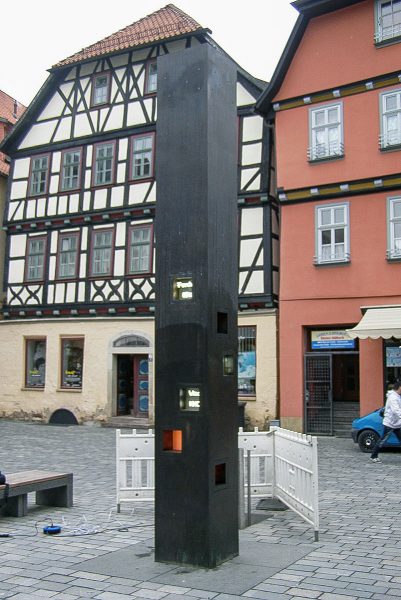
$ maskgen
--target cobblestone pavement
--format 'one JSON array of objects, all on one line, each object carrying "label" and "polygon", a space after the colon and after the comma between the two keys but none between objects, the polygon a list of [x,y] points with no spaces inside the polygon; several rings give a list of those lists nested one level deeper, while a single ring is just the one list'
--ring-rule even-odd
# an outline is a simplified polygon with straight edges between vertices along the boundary
[{"label": "cobblestone pavement", "polygon": [[[246,590],[232,594],[181,585],[167,585],[153,580],[141,581],[130,578],[127,564],[127,577],[115,576],[82,570],[82,563],[145,543],[151,546],[153,537],[153,510],[151,505],[143,503],[137,505],[133,513],[127,507],[119,516],[115,512],[115,430],[92,427],[61,427],[0,421],[0,468],[4,473],[32,469],[74,472],[74,507],[70,509],[37,507],[32,503],[27,517],[22,518],[0,517],[0,533],[13,533],[12,537],[0,539],[0,599],[27,600],[50,598],[65,600],[92,598],[103,600],[122,600],[135,597],[151,600],[184,600],[181,596],[190,596],[191,600],[201,599],[232,600],[241,596],[265,600],[317,600],[401,599],[401,451],[383,452],[383,464],[374,464],[348,439],[319,437],[319,500],[321,525],[319,543],[313,542],[313,530],[291,511],[280,512],[242,532],[240,539],[257,541],[261,558],[273,544],[284,552],[302,548],[305,556]],[[61,536],[44,536],[41,528],[51,520],[64,528]],[[80,536],[71,534],[83,525],[88,530],[101,532]],[[206,578],[211,571],[201,570]],[[238,564],[239,575],[243,567]]]}]

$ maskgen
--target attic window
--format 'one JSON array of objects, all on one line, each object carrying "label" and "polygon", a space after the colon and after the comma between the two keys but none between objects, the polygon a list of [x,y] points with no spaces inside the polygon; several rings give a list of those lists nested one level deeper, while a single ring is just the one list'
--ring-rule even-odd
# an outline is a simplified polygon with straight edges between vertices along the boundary
[{"label": "attic window", "polygon": [[157,90],[157,64],[156,60],[147,63],[146,69],[145,90],[145,94],[154,94]]},{"label": "attic window", "polygon": [[108,104],[110,99],[110,73],[102,73],[94,76],[92,82],[92,93],[91,106],[96,106],[101,105]]}]

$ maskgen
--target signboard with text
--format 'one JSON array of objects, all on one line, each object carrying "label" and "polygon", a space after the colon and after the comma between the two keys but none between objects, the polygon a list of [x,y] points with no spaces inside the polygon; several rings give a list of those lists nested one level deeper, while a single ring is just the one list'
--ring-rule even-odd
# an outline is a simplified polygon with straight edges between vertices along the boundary
[{"label": "signboard with text", "polygon": [[311,344],[312,350],[331,349],[351,349],[355,348],[355,339],[350,338],[345,330],[329,330],[325,331],[311,331]]}]

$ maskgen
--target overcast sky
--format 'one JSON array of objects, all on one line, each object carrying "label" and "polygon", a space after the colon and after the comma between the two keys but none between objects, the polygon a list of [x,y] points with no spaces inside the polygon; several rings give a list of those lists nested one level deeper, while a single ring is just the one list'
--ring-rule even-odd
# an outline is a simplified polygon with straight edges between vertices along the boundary
[{"label": "overcast sky", "polygon": [[[3,8],[7,13],[7,19],[2,23],[1,34],[0,89],[27,106],[47,77],[47,71],[52,65],[85,47],[146,16],[168,4],[168,0],[78,0],[70,0],[66,3],[56,0],[20,0],[15,4],[4,4]],[[233,59],[254,76],[267,81],[271,77],[298,14],[290,4],[290,0],[172,0],[174,4],[192,17],[204,27],[212,30],[212,37]]]}]

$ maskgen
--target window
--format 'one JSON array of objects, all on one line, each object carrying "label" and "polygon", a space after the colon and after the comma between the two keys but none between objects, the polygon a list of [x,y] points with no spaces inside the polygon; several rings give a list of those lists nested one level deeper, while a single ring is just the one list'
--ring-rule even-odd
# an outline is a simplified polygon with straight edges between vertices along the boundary
[{"label": "window", "polygon": [[105,144],[99,144],[95,146],[94,184],[95,185],[106,185],[112,183],[114,178],[113,174],[114,170],[114,153],[115,143],[107,143]]},{"label": "window", "polygon": [[239,395],[256,395],[256,326],[247,326],[245,327],[238,327],[238,391]]},{"label": "window", "polygon": [[61,363],[62,367],[61,380],[61,388],[82,388],[83,355],[84,347],[84,338],[65,338],[61,340]]},{"label": "window", "polygon": [[342,121],[342,104],[334,104],[327,106],[311,109],[309,114],[310,124],[310,146],[308,150],[308,160],[313,161],[329,159],[344,156]]},{"label": "window", "polygon": [[92,92],[91,105],[96,106],[109,103],[110,94],[110,73],[107,73],[94,76],[92,82]]},{"label": "window", "polygon": [[401,197],[388,198],[388,240],[387,259],[401,259]]},{"label": "window", "polygon": [[96,230],[93,234],[91,276],[107,275],[111,275],[111,264],[113,240],[113,230]]},{"label": "window", "polygon": [[40,339],[25,339],[25,387],[36,388],[44,388],[45,384],[46,351],[46,338]]},{"label": "window", "polygon": [[145,226],[136,226],[130,229],[129,260],[128,273],[131,274],[151,273],[152,257],[152,225],[147,225]]},{"label": "window", "polygon": [[145,94],[149,94],[157,92],[157,61],[152,61],[147,64],[146,71]]},{"label": "window", "polygon": [[44,263],[46,247],[46,237],[32,237],[28,238],[27,247],[26,274],[26,281],[43,281],[44,277]]},{"label": "window", "polygon": [[393,39],[401,35],[401,0],[377,0],[376,5],[376,22],[375,41],[380,42]]},{"label": "window", "polygon": [[80,171],[81,155],[81,149],[73,151],[69,151],[63,152],[62,156],[61,173],[61,179],[60,190],[63,191],[76,190],[79,186]]},{"label": "window", "polygon": [[381,95],[381,124],[380,147],[382,149],[401,145],[401,90],[395,90]]},{"label": "window", "polygon": [[47,190],[48,177],[49,159],[49,155],[35,157],[31,159],[31,168],[29,188],[29,195],[36,195],[45,194]]},{"label": "window", "polygon": [[133,137],[131,141],[132,154],[131,171],[131,179],[139,179],[148,178],[153,176],[153,150],[154,134],[149,134],[151,135],[137,136]]},{"label": "window", "polygon": [[57,274],[60,279],[72,278],[76,277],[78,249],[78,241],[79,237],[77,231],[76,233],[66,234],[60,234],[59,238],[58,265]]},{"label": "window", "polygon": [[349,227],[348,204],[336,205],[316,207],[316,249],[315,264],[321,264],[341,262],[349,262]]}]

